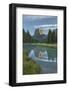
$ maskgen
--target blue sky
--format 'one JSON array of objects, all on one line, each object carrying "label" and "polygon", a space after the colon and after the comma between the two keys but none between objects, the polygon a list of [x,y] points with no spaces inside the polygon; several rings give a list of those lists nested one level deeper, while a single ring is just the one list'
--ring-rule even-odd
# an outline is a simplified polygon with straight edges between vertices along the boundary
[{"label": "blue sky", "polygon": [[37,28],[42,28],[42,29],[46,35],[47,34],[48,34],[49,29],[53,29],[52,30],[57,28],[57,16],[48,16],[44,15],[46,16],[42,15],[24,15],[22,16],[23,18],[23,25],[25,32],[29,31],[29,33],[33,36],[36,29]]}]

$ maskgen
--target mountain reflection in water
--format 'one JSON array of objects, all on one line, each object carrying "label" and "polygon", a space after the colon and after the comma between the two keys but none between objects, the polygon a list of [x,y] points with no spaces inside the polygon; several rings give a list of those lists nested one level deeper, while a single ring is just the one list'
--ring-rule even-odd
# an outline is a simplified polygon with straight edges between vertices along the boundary
[{"label": "mountain reflection in water", "polygon": [[35,45],[24,45],[24,50],[27,50],[28,56],[30,58],[32,58],[30,59],[36,61],[36,63],[38,63],[41,67],[41,71],[42,69],[41,74],[57,73],[57,48],[43,47],[44,46],[39,47]]},{"label": "mountain reflection in water", "polygon": [[32,49],[29,53],[29,55],[28,56],[33,59],[38,60],[39,60],[47,62],[56,62],[56,57],[49,57],[48,59],[48,55],[47,51],[41,52],[43,51],[38,51],[37,53]]}]

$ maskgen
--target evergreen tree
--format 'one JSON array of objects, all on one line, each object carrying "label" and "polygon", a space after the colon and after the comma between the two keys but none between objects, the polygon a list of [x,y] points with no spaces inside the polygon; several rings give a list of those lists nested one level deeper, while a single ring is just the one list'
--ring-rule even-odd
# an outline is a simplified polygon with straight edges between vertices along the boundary
[{"label": "evergreen tree", "polygon": [[49,28],[48,37],[48,43],[51,43],[52,41],[52,33],[50,29]]},{"label": "evergreen tree", "polygon": [[55,41],[57,44],[57,28],[55,31]]},{"label": "evergreen tree", "polygon": [[52,35],[52,43],[55,43],[56,39],[55,34],[55,30],[53,30]]},{"label": "evergreen tree", "polygon": [[32,38],[30,35],[29,31],[27,31],[27,42],[31,43],[29,42],[31,42],[31,38]]},{"label": "evergreen tree", "polygon": [[23,31],[23,35],[22,33],[23,37],[23,42],[27,41],[26,40],[26,34],[24,28]]},{"label": "evergreen tree", "polygon": [[32,39],[32,38],[28,30],[27,31],[26,33],[24,29],[23,30],[23,42],[26,43],[31,43]]},{"label": "evergreen tree", "polygon": [[57,29],[52,31],[49,29],[47,41],[49,43],[57,43]]}]

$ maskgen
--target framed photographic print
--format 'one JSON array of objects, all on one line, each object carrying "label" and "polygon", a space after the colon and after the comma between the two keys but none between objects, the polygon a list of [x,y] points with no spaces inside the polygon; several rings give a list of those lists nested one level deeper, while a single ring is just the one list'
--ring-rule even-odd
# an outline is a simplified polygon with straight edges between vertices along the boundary
[{"label": "framed photographic print", "polygon": [[66,7],[64,6],[56,6],[40,5],[22,4],[10,4],[9,7],[9,85],[13,86],[17,86],[34,85],[51,84],[66,83]]}]

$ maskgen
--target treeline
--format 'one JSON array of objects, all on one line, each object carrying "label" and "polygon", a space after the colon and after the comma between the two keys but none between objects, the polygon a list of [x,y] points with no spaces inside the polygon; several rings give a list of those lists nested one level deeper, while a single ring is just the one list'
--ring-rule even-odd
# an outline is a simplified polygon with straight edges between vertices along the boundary
[{"label": "treeline", "polygon": [[[57,29],[53,30],[49,29],[48,36],[47,34],[47,39],[45,39],[40,43],[57,43]],[[25,32],[24,28],[23,31],[23,42],[26,43],[39,43],[41,42],[35,39],[30,35],[29,31]]]},{"label": "treeline", "polygon": [[25,32],[24,28],[23,31],[23,42],[24,42],[26,43],[31,42],[31,38],[32,38],[29,33],[29,31]]},{"label": "treeline", "polygon": [[23,31],[23,42],[26,43],[37,43],[39,41],[35,39],[30,35],[29,31],[25,32],[24,28]]},{"label": "treeline", "polygon": [[50,29],[48,33],[47,43],[57,43],[57,29],[56,29],[52,31]]}]

